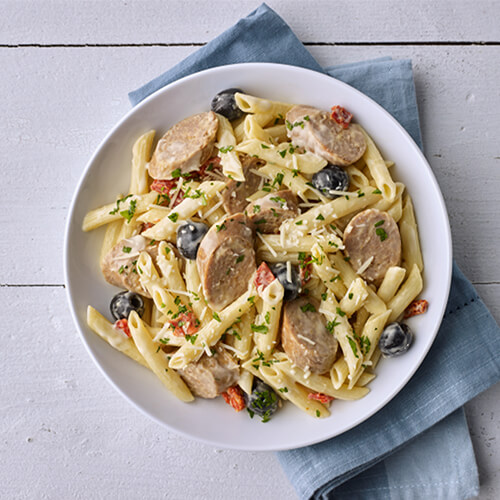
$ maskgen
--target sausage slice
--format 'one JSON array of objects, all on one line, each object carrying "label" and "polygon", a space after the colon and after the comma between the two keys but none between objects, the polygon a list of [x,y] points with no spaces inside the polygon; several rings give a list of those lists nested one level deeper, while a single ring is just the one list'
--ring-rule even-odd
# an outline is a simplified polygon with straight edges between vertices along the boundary
[{"label": "sausage slice", "polygon": [[122,240],[113,247],[104,258],[101,264],[101,269],[105,279],[112,285],[129,290],[147,297],[150,297],[149,293],[142,288],[136,266],[137,260],[141,251],[147,251],[155,261],[157,254],[158,244],[151,245],[151,240],[141,235],[136,235],[129,238]]},{"label": "sausage slice", "polygon": [[239,377],[239,370],[238,365],[226,351],[221,347],[216,347],[216,353],[210,357],[205,354],[195,363],[191,363],[179,372],[192,392],[197,396],[204,398],[215,398],[228,388],[236,383]]},{"label": "sausage slice", "polygon": [[348,128],[344,128],[329,116],[328,112],[313,107],[298,105],[290,109],[286,116],[288,123],[288,135],[292,142],[325,159],[332,164],[342,166],[348,166],[359,160],[366,150],[366,142],[362,131],[354,124],[350,124]]},{"label": "sausage slice", "polygon": [[243,212],[248,203],[246,198],[258,190],[262,178],[250,170],[257,169],[265,163],[261,160],[247,155],[241,155],[240,159],[243,169],[243,173],[245,178],[244,182],[232,180],[228,181],[227,186],[222,195],[223,203],[224,208],[228,214]]},{"label": "sausage slice", "polygon": [[401,258],[401,240],[398,226],[394,220],[388,213],[373,209],[367,209],[354,216],[346,227],[344,233],[344,245],[353,267],[362,277],[378,286],[381,282],[389,267],[399,265]]},{"label": "sausage slice", "polygon": [[197,266],[206,299],[211,308],[219,311],[231,303],[246,291],[250,280],[256,268],[255,259],[255,252],[253,246],[253,231],[248,225],[248,220],[244,214],[240,213],[227,216],[211,227],[201,242],[196,259]]},{"label": "sausage slice", "polygon": [[170,179],[197,169],[211,156],[218,127],[218,120],[215,114],[211,111],[202,113],[186,118],[169,129],[159,141],[154,152],[148,167],[150,176],[155,179]]},{"label": "sausage slice", "polygon": [[318,312],[319,302],[313,298],[302,297],[287,303],[284,308],[281,336],[283,349],[294,364],[302,369],[320,374],[329,370],[335,361],[338,345],[337,340],[327,330],[325,317]]},{"label": "sausage slice", "polygon": [[281,223],[285,220],[297,217],[299,214],[298,202],[295,193],[289,190],[284,190],[271,193],[250,203],[246,209],[247,216],[256,231],[266,234],[278,234]]}]

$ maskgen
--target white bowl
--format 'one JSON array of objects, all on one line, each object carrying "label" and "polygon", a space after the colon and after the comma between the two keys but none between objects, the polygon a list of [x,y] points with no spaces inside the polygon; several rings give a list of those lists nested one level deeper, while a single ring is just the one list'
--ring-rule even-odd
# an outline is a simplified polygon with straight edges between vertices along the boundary
[{"label": "white bowl", "polygon": [[[351,87],[326,75],[293,66],[262,63],[250,63],[214,68],[186,77],[161,89],[131,110],[105,138],[89,162],[75,193],[66,228],[65,255],[66,286],[73,317],[89,353],[106,377],[118,391],[140,410],[169,429],[191,438],[222,447],[249,450],[273,450],[294,448],[316,443],[340,434],[363,422],[386,404],[403,388],[422,362],[432,343],[440,325],[449,293],[452,259],[450,230],[445,205],[435,178],[422,153],[404,129],[381,107],[369,98]],[[287,102],[306,104],[326,109],[337,104],[346,107],[373,138],[385,158],[396,163],[392,170],[395,179],[405,183],[414,201],[425,265],[423,297],[431,304],[426,314],[412,318],[408,321],[415,334],[415,343],[404,356],[381,361],[377,369],[377,376],[369,386],[371,391],[365,398],[354,402],[334,401],[331,406],[332,417],[315,420],[288,403],[267,423],[261,423],[259,418],[250,419],[246,411],[236,413],[219,398],[212,400],[197,399],[194,403],[184,404],[170,395],[153,374],[108,345],[91,331],[86,324],[86,309],[89,304],[108,316],[109,301],[118,290],[106,283],[101,275],[98,260],[104,229],[86,233],[81,231],[82,220],[87,211],[110,202],[119,193],[127,193],[129,182],[132,144],[146,130],[155,129],[159,137],[172,125],[186,117],[209,109],[212,97],[220,90],[237,86],[250,94]]]}]

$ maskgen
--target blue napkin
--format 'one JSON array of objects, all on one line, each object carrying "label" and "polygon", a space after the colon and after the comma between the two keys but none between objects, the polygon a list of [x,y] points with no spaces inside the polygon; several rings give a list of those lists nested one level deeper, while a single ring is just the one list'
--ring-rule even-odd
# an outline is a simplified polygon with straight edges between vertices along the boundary
[{"label": "blue napkin", "polygon": [[[419,370],[397,397],[365,423],[335,438],[313,446],[277,453],[286,474],[301,498],[328,499],[374,499],[469,498],[478,494],[478,473],[462,405],[500,379],[500,356],[489,346],[498,345],[500,330],[470,283],[454,264],[451,292],[444,319],[435,342]],[[389,111],[406,129],[417,143],[422,147],[411,61],[396,61],[386,58],[323,69],[316,62],[281,18],[264,4],[221,35],[168,71],[129,95],[133,105],[165,85],[182,77],[210,67],[242,62],[273,62],[296,65],[330,74],[365,93]]]}]

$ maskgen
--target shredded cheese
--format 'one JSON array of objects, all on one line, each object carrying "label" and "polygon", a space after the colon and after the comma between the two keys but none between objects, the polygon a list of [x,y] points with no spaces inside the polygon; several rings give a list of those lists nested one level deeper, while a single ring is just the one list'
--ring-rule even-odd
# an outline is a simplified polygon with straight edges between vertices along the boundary
[{"label": "shredded cheese", "polygon": [[372,256],[366,260],[359,269],[358,268],[357,274],[361,274],[368,269],[374,259],[374,256]]},{"label": "shredded cheese", "polygon": [[277,257],[278,254],[276,252],[269,243],[265,240],[261,234],[257,232],[258,233],[256,233],[259,238],[264,244],[268,249],[273,256],[273,257]]},{"label": "shredded cheese", "polygon": [[316,342],[300,334],[298,334],[297,337],[307,342],[312,345],[316,345]]}]

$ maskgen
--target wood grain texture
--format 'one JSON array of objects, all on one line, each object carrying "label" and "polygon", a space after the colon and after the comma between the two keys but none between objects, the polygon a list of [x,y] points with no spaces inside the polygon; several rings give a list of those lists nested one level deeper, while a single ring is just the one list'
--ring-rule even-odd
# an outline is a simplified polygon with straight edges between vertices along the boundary
[{"label": "wood grain texture", "polygon": [[202,498],[203,492],[207,492],[207,498],[275,499],[296,497],[273,453],[222,450],[189,440],[168,431],[140,413],[116,392],[96,368],[79,338],[66,305],[66,294],[63,288],[24,288],[0,288],[0,300],[12,304],[11,315],[20,319],[2,337],[2,362],[0,366],[0,376],[3,381],[0,404],[0,463],[1,497],[23,499],[79,499],[92,498],[115,499],[159,499]]},{"label": "wood grain texture", "polygon": [[[127,92],[179,61],[194,49],[186,47],[166,48],[142,48],[114,48],[0,49],[3,74],[0,90],[9,102],[0,125],[5,147],[0,150],[0,161],[5,171],[3,181],[8,189],[0,203],[4,208],[1,213],[3,227],[11,237],[0,240],[0,251],[7,256],[25,252],[24,259],[6,259],[0,264],[2,283],[63,283],[61,263],[62,229],[73,191],[88,159],[106,133],[129,109]],[[387,55],[413,59],[426,153],[443,192],[450,216],[456,259],[468,277],[476,283],[493,282],[500,283],[500,269],[495,258],[500,241],[500,147],[495,138],[500,128],[500,96],[496,83],[500,78],[500,47],[370,47],[315,47],[309,49],[323,66]],[[49,191],[48,203],[42,201]]]},{"label": "wood grain texture", "polygon": [[[34,0],[8,0],[3,2],[3,9],[11,14],[0,19],[0,44],[32,43],[37,44],[130,44],[157,43],[166,44],[207,42],[259,6],[261,0],[220,0],[201,2],[197,0],[167,1],[82,0],[71,2],[52,0],[41,2]],[[497,11],[496,0],[435,1],[431,0],[404,1],[396,0],[356,0],[318,0],[307,2],[300,0],[269,0],[265,2],[285,19],[303,42],[318,42],[327,43],[342,42],[357,43],[386,42],[469,41],[478,42],[499,41],[498,18],[490,13]]]},{"label": "wood grain texture", "polygon": [[[127,93],[176,63],[257,7],[260,1],[121,1],[3,0],[0,21],[0,93],[3,98],[0,132],[3,142],[0,154],[2,196],[0,200],[0,285],[63,283],[62,261],[63,229],[71,197],[88,159],[110,128],[129,110]],[[105,380],[86,353],[70,317],[62,286],[0,286],[0,297],[9,307],[2,338],[0,409],[0,496],[7,498],[151,498],[292,499],[296,496],[273,454],[222,450],[184,439],[160,427],[130,406]],[[500,149],[498,138],[500,127],[500,43],[498,24],[500,5],[496,0],[475,1],[345,0],[308,2],[307,9],[303,0],[268,0],[323,66],[388,55],[413,61],[426,153],[443,192],[449,210],[456,259],[495,316],[500,322],[500,270],[497,263],[500,243]],[[500,459],[499,448],[500,383],[465,405],[481,475],[481,500],[494,500],[500,496]]]}]

